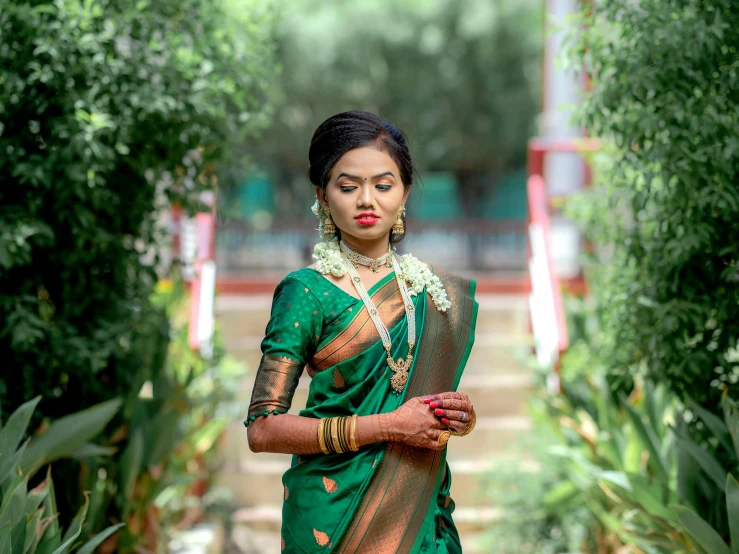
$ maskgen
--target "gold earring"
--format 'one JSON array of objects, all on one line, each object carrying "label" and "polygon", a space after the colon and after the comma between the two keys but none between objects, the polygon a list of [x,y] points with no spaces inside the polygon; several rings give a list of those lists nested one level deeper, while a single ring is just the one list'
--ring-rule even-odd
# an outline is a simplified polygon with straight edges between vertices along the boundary
[{"label": "gold earring", "polygon": [[326,216],[326,220],[324,224],[324,233],[330,235],[336,233],[336,228],[332,219],[330,209],[327,204],[324,209]]},{"label": "gold earring", "polygon": [[405,232],[403,220],[402,220],[401,216],[404,211],[404,206],[401,206],[397,219],[392,228],[392,233],[397,235],[401,235]]}]

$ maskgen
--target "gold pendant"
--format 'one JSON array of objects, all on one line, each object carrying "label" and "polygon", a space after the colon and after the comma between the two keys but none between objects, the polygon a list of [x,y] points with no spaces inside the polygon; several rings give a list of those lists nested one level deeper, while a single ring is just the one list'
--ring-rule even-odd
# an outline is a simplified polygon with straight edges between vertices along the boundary
[{"label": "gold pendant", "polygon": [[395,393],[399,394],[403,391],[404,387],[407,382],[409,373],[406,371],[400,371],[395,373],[391,379],[391,385]]},{"label": "gold pendant", "polygon": [[409,352],[406,358],[398,358],[397,362],[393,360],[388,351],[387,362],[389,366],[395,373],[391,379],[391,386],[396,394],[400,394],[403,390],[409,376],[409,369],[414,356]]}]

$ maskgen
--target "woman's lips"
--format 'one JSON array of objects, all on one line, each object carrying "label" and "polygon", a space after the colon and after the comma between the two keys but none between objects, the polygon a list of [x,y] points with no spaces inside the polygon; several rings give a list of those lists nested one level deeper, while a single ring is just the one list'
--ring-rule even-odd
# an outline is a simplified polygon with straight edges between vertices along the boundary
[{"label": "woman's lips", "polygon": [[357,218],[356,219],[361,225],[370,226],[375,224],[381,218],[374,216],[361,216]]}]

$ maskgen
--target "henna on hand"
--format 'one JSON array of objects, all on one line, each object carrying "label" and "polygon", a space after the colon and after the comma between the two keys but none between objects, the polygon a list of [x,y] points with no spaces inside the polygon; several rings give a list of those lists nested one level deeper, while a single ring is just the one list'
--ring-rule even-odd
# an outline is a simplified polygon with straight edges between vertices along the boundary
[{"label": "henna on hand", "polygon": [[446,446],[438,444],[438,438],[445,428],[434,414],[432,409],[424,403],[422,397],[413,397],[392,412],[393,418],[393,428],[396,441],[413,446],[437,450],[441,450]]},{"label": "henna on hand", "polygon": [[[318,431],[319,419],[288,414],[279,414],[256,418],[247,428],[249,447],[254,452],[266,452],[292,454],[314,454],[321,453],[318,437]],[[356,428],[356,442],[358,447],[380,441],[391,442],[395,440],[392,425],[392,416],[388,413],[357,417]]]},{"label": "henna on hand", "polygon": [[285,414],[279,414],[260,417],[250,423],[247,428],[249,447],[254,452],[266,452],[292,454],[313,454],[321,452],[318,440],[318,419]]},{"label": "henna on hand", "polygon": [[456,432],[465,432],[471,424],[472,405],[467,394],[458,392],[451,391],[424,397],[424,402],[434,409],[434,414],[441,419],[442,423]]}]

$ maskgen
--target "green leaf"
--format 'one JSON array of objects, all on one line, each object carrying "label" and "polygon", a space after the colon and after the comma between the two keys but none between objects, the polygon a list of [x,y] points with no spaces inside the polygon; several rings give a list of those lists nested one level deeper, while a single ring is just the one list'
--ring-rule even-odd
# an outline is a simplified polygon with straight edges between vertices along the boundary
[{"label": "green leaf", "polygon": [[54,545],[60,542],[60,529],[57,516],[58,512],[53,484],[53,480],[51,476],[51,467],[47,467],[47,475],[46,479],[49,481],[48,494],[43,498],[44,518],[50,518],[50,524],[45,530],[40,542],[45,542],[50,545]]},{"label": "green leaf", "polygon": [[41,397],[38,396],[17,408],[0,431],[0,484],[4,481],[8,474],[18,466],[26,445],[21,446],[19,454],[17,449],[26,432],[29,423],[35,409]]},{"label": "green leaf", "polygon": [[128,445],[122,456],[120,464],[120,485],[122,494],[124,499],[128,499],[132,496],[135,483],[140,471],[144,454],[144,439],[142,429],[136,429],[133,433]]},{"label": "green leaf", "polygon": [[727,450],[728,452],[732,452],[732,443],[728,428],[724,422],[718,417],[699,405],[691,399],[689,399],[688,404],[691,410],[696,413],[706,426]]},{"label": "green leaf", "polygon": [[74,542],[79,536],[81,533],[83,524],[86,516],[89,503],[88,495],[87,491],[84,495],[85,499],[84,503],[71,523],[62,540],[62,544],[51,554],[66,554]]},{"label": "green leaf", "polygon": [[726,488],[725,489],[726,494],[727,512],[730,531],[731,544],[734,551],[739,552],[739,483],[731,474],[727,474]]},{"label": "green leaf", "polygon": [[94,554],[95,551],[100,544],[119,529],[125,525],[125,523],[121,522],[106,529],[100,532],[81,547],[75,554]]},{"label": "green leaf", "polygon": [[739,410],[735,402],[731,401],[728,397],[725,397],[723,402],[724,406],[724,415],[727,425],[734,447],[736,457],[739,458]]},{"label": "green leaf", "polygon": [[5,425],[3,425],[0,431],[0,457],[11,451],[15,451],[23,438],[34,411],[41,397],[37,397],[23,404],[16,409],[10,417]]},{"label": "green leaf", "polygon": [[579,493],[579,490],[573,482],[569,481],[562,481],[547,492],[542,499],[542,505],[546,507],[556,508],[567,502]]},{"label": "green leaf", "polygon": [[680,521],[689,535],[707,552],[711,554],[733,554],[721,537],[707,522],[688,508],[679,505],[671,506],[677,514]]},{"label": "green leaf", "polygon": [[37,510],[49,493],[49,489],[52,485],[49,475],[44,480],[31,490],[27,494],[24,513],[29,514]]},{"label": "green leaf", "polygon": [[664,462],[661,458],[658,445],[654,442],[653,437],[647,430],[641,418],[630,405],[627,399],[622,398],[622,402],[629,418],[640,440],[649,453],[649,460],[661,479],[666,482],[668,479],[668,474]]},{"label": "green leaf", "polygon": [[81,446],[69,454],[69,456],[76,459],[80,459],[98,456],[111,456],[117,452],[117,448],[113,447],[105,447],[90,443],[86,443]]},{"label": "green leaf", "polygon": [[33,438],[23,457],[22,466],[24,473],[31,475],[43,465],[62,457],[67,456],[99,434],[120,408],[121,400],[113,399],[64,417],[54,421],[43,435]]},{"label": "green leaf", "polygon": [[0,527],[0,552],[5,553],[11,552],[11,526],[10,522],[7,522]]},{"label": "green leaf", "polygon": [[29,519],[26,526],[27,531],[24,544],[23,553],[34,553],[40,539],[41,527],[41,520],[43,516],[43,511],[37,509]]},{"label": "green leaf", "polygon": [[725,486],[727,473],[713,456],[689,439],[678,437],[677,440],[681,447],[690,454],[700,467],[717,486],[722,492]]}]

